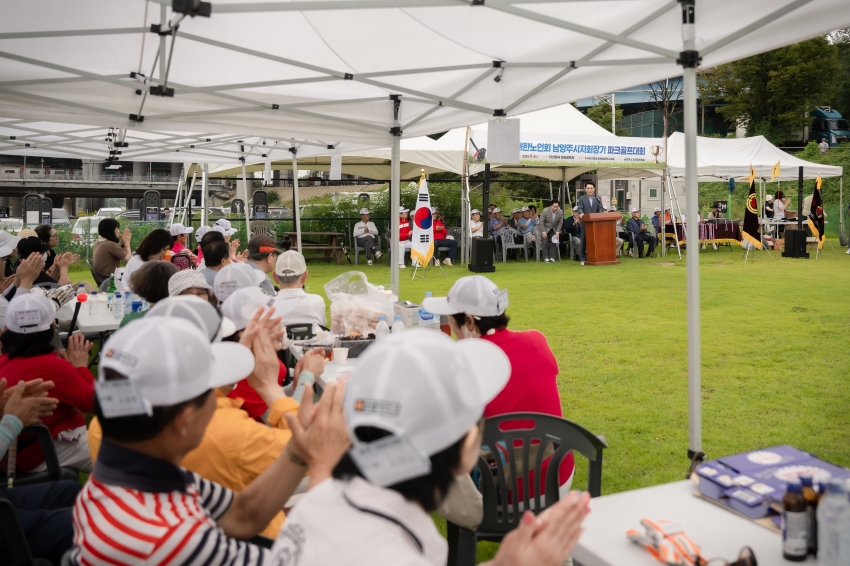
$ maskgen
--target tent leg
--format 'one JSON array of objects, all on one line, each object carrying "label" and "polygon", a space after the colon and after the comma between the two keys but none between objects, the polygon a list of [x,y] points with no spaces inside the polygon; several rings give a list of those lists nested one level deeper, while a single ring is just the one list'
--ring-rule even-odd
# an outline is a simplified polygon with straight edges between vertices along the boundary
[{"label": "tent leg", "polygon": [[208,221],[208,210],[209,188],[209,173],[208,164],[204,162],[202,172],[201,208],[201,214],[200,225],[205,226]]},{"label": "tent leg", "polygon": [[[687,229],[688,234],[687,263],[688,374],[689,422],[689,459],[693,460],[702,450],[701,417],[701,354],[700,331],[700,287],[698,215],[699,211],[699,204],[697,170],[697,118],[696,95],[696,66],[699,60],[695,58],[691,61],[683,60],[684,113],[686,190],[688,196],[686,206],[688,218]],[[693,0],[681,2],[683,13],[683,24],[682,29],[685,53],[695,50],[695,32]]]},{"label": "tent leg", "polygon": [[300,203],[300,198],[298,182],[297,150],[294,146],[290,150],[292,154],[292,165],[293,187],[293,208],[300,211],[295,217],[295,228],[297,243],[297,248],[298,252],[303,254],[302,247],[301,226]]},{"label": "tent leg", "polygon": [[251,236],[250,221],[249,195],[247,183],[247,178],[245,164],[244,153],[241,159],[242,163],[243,199],[245,214],[246,237],[249,241]]},{"label": "tent leg", "polygon": [[[391,249],[391,285],[392,291],[397,297],[399,294],[399,265],[398,258],[395,254],[400,254],[399,243],[399,214],[398,212],[400,205],[400,130],[399,133],[393,135],[392,144],[391,160],[390,213],[390,223],[391,237],[390,241]],[[397,114],[400,101],[396,99],[396,116],[395,125],[398,126]]]}]

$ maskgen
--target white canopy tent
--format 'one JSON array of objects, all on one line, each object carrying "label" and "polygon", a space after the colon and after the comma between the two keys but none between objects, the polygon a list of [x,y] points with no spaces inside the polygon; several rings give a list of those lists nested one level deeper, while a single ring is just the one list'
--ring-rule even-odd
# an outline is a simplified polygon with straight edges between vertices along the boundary
[{"label": "white canopy tent", "polygon": [[[189,131],[309,139],[325,139],[392,147],[392,207],[398,206],[400,137],[416,137],[480,122],[490,116],[512,116],[616,89],[683,74],[684,84],[686,191],[696,195],[696,69],[746,57],[850,25],[846,0],[701,0],[695,10],[695,0],[551,0],[301,0],[289,2],[214,1],[211,18],[169,16],[166,0],[138,2],[45,0],[9,3],[0,22],[0,116],[158,131]],[[698,248],[688,247],[688,355],[690,418],[689,453],[701,453],[699,271]],[[688,199],[688,217],[697,217],[697,198]],[[696,223],[688,224],[688,241],[698,240]],[[394,264],[390,281],[398,291],[398,268]],[[392,217],[393,246],[397,246],[397,216]],[[392,31],[405,31],[402,39],[392,43]],[[160,35],[149,34],[150,23],[158,23]]]}]

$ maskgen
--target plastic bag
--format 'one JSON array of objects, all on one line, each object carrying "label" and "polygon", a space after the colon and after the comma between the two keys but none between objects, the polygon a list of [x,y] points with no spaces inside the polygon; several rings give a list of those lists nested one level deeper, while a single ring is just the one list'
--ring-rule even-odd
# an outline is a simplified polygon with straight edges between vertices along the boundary
[{"label": "plastic bag", "polygon": [[331,302],[331,331],[342,336],[360,335],[365,337],[374,333],[381,315],[386,316],[388,321],[392,319],[393,309],[393,304],[397,299],[394,295],[380,287],[369,283],[364,272],[350,271],[340,275],[329,282],[325,286],[326,295]]}]

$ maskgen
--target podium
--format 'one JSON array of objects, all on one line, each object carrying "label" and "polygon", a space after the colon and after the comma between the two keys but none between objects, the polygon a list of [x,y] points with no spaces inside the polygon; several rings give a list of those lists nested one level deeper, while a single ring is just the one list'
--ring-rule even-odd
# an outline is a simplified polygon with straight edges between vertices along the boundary
[{"label": "podium", "polygon": [[616,211],[606,213],[586,213],[583,218],[586,247],[586,265],[611,265],[620,263],[616,258],[616,222],[622,219],[622,215]]}]

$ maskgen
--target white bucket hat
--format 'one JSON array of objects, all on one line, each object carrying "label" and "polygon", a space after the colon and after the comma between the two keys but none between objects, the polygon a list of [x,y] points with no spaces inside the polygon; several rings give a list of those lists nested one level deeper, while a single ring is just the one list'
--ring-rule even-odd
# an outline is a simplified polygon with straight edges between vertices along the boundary
[{"label": "white bucket hat", "polygon": [[13,252],[21,238],[21,237],[13,235],[3,230],[0,230],[0,258],[9,256]]},{"label": "white bucket hat", "polygon": [[212,292],[213,288],[208,284],[204,275],[199,271],[192,269],[187,269],[174,274],[168,281],[168,285],[169,295],[173,297],[179,295],[184,291],[191,288],[202,288]]}]

